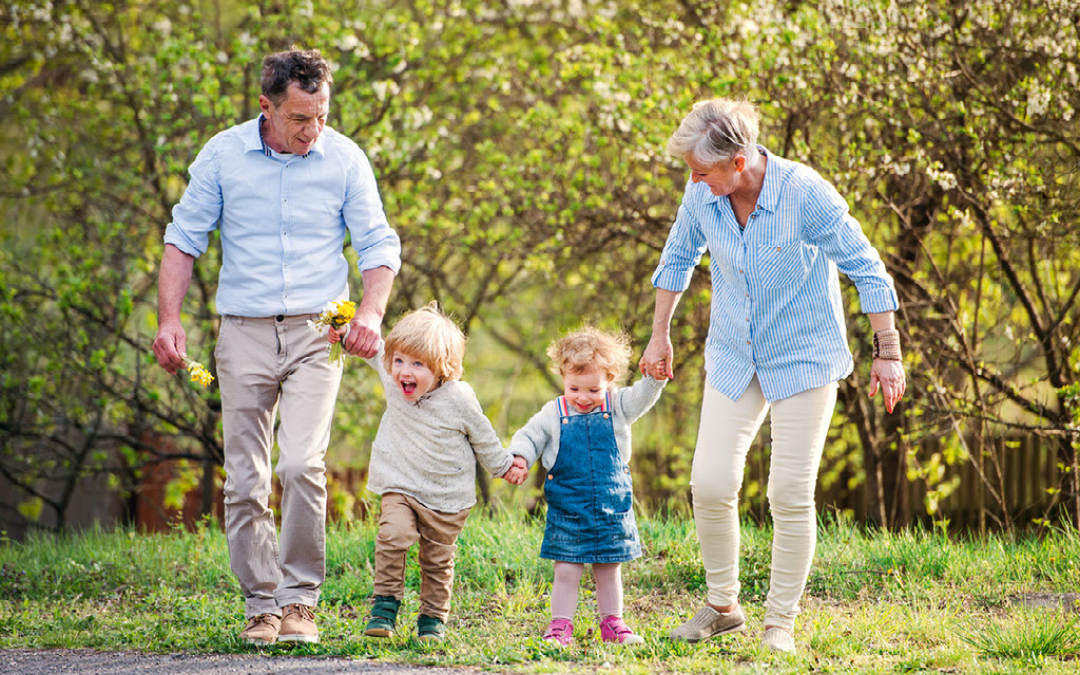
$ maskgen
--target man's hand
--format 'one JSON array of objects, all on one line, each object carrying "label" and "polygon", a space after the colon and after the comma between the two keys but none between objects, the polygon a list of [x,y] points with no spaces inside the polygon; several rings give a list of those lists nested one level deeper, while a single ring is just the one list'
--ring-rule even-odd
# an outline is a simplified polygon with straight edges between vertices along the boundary
[{"label": "man's hand", "polygon": [[523,457],[515,456],[511,468],[501,477],[511,484],[518,485],[523,484],[528,475],[528,466],[526,461]]},{"label": "man's hand", "polygon": [[377,354],[381,338],[381,328],[382,316],[373,311],[366,310],[362,304],[350,324],[350,332],[343,345],[348,354],[365,358],[371,358]]},{"label": "man's hand", "polygon": [[171,375],[175,375],[177,371],[185,368],[186,348],[186,334],[182,326],[179,322],[160,325],[154,341],[152,348],[159,365]]},{"label": "man's hand", "polygon": [[895,406],[902,398],[906,390],[906,375],[901,361],[880,359],[874,359],[870,375],[870,382],[869,397],[874,398],[880,386],[882,392],[886,409],[891,414]]}]

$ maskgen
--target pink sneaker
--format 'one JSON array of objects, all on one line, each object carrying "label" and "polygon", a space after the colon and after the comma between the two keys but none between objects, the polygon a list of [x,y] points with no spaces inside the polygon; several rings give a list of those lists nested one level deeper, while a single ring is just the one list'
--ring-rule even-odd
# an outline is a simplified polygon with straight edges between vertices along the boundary
[{"label": "pink sneaker", "polygon": [[563,647],[567,647],[572,643],[573,626],[572,621],[568,619],[554,619],[550,623],[543,637],[543,641]]},{"label": "pink sneaker", "polygon": [[644,639],[640,636],[635,634],[624,622],[621,617],[613,616],[608,616],[603,619],[601,623],[601,637],[603,641],[631,645],[644,643]]}]

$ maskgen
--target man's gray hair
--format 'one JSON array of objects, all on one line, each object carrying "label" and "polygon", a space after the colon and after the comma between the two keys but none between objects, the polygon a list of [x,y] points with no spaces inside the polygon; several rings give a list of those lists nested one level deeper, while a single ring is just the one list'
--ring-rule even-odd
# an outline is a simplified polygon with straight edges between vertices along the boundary
[{"label": "man's gray hair", "polygon": [[684,161],[693,160],[710,168],[739,154],[744,154],[750,164],[754,164],[758,155],[756,149],[760,115],[755,105],[747,101],[720,98],[696,102],[691,111],[681,122],[678,128],[668,141],[668,153]]},{"label": "man's gray hair", "polygon": [[286,98],[289,85],[294,82],[305,92],[313,94],[318,92],[324,84],[329,87],[333,81],[329,64],[317,49],[305,50],[293,47],[289,50],[268,55],[264,60],[262,75],[262,92],[274,105],[278,105]]}]

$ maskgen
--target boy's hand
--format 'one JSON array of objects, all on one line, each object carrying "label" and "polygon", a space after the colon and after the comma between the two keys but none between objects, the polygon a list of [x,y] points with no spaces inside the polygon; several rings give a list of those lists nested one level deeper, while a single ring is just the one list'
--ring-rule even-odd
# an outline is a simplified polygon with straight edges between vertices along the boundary
[{"label": "boy's hand", "polygon": [[331,344],[336,343],[340,341],[344,335],[347,335],[346,327],[342,327],[340,330],[331,326],[328,330],[328,339]]},{"label": "boy's hand", "polygon": [[528,475],[528,465],[525,459],[519,456],[515,456],[511,468],[501,477],[511,484],[518,485],[523,484]]}]

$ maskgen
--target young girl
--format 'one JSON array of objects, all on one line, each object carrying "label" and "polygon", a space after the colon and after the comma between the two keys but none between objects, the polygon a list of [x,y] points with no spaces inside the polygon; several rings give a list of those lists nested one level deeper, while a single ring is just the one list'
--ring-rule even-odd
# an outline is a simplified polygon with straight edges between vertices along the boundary
[{"label": "young girl", "polygon": [[[368,489],[383,496],[375,553],[374,606],[364,634],[375,637],[392,637],[404,592],[406,554],[413,544],[419,542],[419,562],[422,579],[417,633],[420,640],[442,640],[452,593],[456,542],[475,499],[475,468],[477,460],[490,473],[520,486],[527,474],[525,461],[506,451],[469,385],[460,380],[466,339],[461,330],[432,303],[405,315],[390,332],[378,354],[367,362],[378,370],[386,395],[387,407],[374,442],[369,467]],[[346,333],[330,330],[332,343]]]},{"label": "young girl", "polygon": [[616,389],[616,384],[625,376],[631,353],[628,337],[586,326],[555,342],[547,352],[564,383],[564,395],[546,404],[512,439],[510,452],[532,463],[540,459],[546,471],[545,492],[548,507],[546,527],[540,556],[555,561],[551,601],[551,620],[543,639],[563,647],[571,644],[579,583],[586,563],[592,563],[603,641],[634,645],[644,641],[623,622],[621,563],[639,557],[642,553],[632,506],[632,483],[628,464],[631,453],[631,423],[651,408],[658,399],[667,380],[647,376],[627,389]]}]

